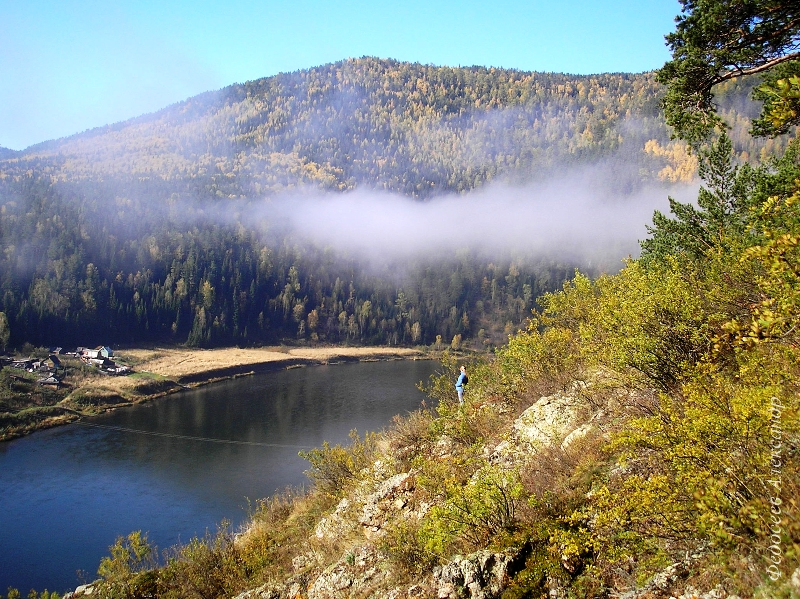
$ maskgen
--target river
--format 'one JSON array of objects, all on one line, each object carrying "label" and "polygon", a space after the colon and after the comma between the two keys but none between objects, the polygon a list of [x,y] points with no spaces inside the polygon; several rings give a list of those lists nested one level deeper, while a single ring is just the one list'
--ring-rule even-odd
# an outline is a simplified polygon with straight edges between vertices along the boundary
[{"label": "river", "polygon": [[247,519],[248,502],[306,483],[307,463],[297,452],[329,442],[347,444],[349,431],[378,431],[389,424],[393,416],[417,409],[426,398],[416,387],[440,366],[434,361],[390,361],[306,367],[226,381],[106,414],[80,423],[47,430],[0,445],[0,594],[12,585],[26,595],[31,588],[63,592],[96,578],[98,564],[116,538],[135,530],[147,531],[150,541],[162,549],[215,529],[224,518],[237,527]]}]

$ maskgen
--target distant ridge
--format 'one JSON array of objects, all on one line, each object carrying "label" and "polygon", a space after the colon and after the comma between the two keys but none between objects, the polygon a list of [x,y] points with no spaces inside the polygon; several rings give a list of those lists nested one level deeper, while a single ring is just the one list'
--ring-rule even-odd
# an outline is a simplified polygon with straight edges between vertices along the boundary
[{"label": "distant ridge", "polygon": [[[692,167],[680,163],[687,156],[674,147],[659,108],[662,90],[651,73],[615,73],[583,76],[480,67],[442,67],[364,57],[255,80],[195,96],[156,112],[30,147],[21,153],[0,157],[0,173],[16,176],[43,168],[62,181],[104,180],[151,181],[172,186],[171,191],[222,197],[261,197],[301,185],[337,192],[363,186],[423,198],[445,193],[462,193],[493,180],[516,182],[545,177],[556,169],[614,159],[614,180],[628,186],[650,180],[693,176]],[[740,100],[747,90],[735,89]],[[743,147],[754,156],[757,148]]]}]

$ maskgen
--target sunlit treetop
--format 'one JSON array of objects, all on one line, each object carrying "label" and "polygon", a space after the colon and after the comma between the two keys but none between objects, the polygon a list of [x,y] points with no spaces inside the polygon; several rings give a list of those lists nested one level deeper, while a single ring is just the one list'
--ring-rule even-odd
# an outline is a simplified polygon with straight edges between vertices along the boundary
[{"label": "sunlit treetop", "polygon": [[789,93],[793,88],[787,81],[789,77],[800,74],[800,2],[792,0],[681,0],[682,12],[676,19],[676,30],[665,38],[673,57],[658,73],[659,81],[668,86],[663,106],[667,121],[674,129],[675,135],[692,143],[698,142],[723,123],[715,111],[713,87],[727,80],[752,74],[765,74],[765,81],[755,98],[764,101],[764,111],[753,132],[760,135],[780,134],[798,121],[798,99]]}]

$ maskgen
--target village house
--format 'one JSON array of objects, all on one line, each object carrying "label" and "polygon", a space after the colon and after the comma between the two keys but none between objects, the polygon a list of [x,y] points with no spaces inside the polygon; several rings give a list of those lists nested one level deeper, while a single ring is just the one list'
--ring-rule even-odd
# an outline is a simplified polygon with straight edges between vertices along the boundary
[{"label": "village house", "polygon": [[113,350],[107,346],[99,346],[93,349],[81,347],[77,348],[77,354],[84,362],[97,367],[103,374],[114,374],[119,375],[131,373],[130,367],[116,364],[111,358],[113,357]]},{"label": "village house", "polygon": [[93,349],[80,348],[80,356],[86,360],[109,359],[113,357],[113,352],[111,348],[107,346],[99,346]]}]

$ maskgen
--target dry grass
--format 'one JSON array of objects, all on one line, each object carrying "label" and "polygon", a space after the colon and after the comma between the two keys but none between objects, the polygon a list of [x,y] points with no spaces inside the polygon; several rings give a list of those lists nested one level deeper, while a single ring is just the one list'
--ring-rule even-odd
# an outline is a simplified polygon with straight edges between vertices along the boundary
[{"label": "dry grass", "polygon": [[75,385],[76,389],[80,388],[97,390],[104,389],[110,392],[121,394],[132,392],[134,388],[141,381],[125,376],[103,376],[102,378],[98,377],[92,378],[86,378]]},{"label": "dry grass", "polygon": [[420,355],[419,351],[407,348],[365,347],[356,348],[296,348],[292,349],[270,348],[252,348],[248,349],[230,348],[205,350],[195,349],[134,349],[117,352],[122,359],[129,358],[134,362],[137,371],[154,373],[172,379],[179,379],[183,377],[251,365],[255,366],[273,363],[285,362],[289,365],[303,359],[311,363],[325,363],[342,359],[361,359],[392,357],[411,357]]}]

